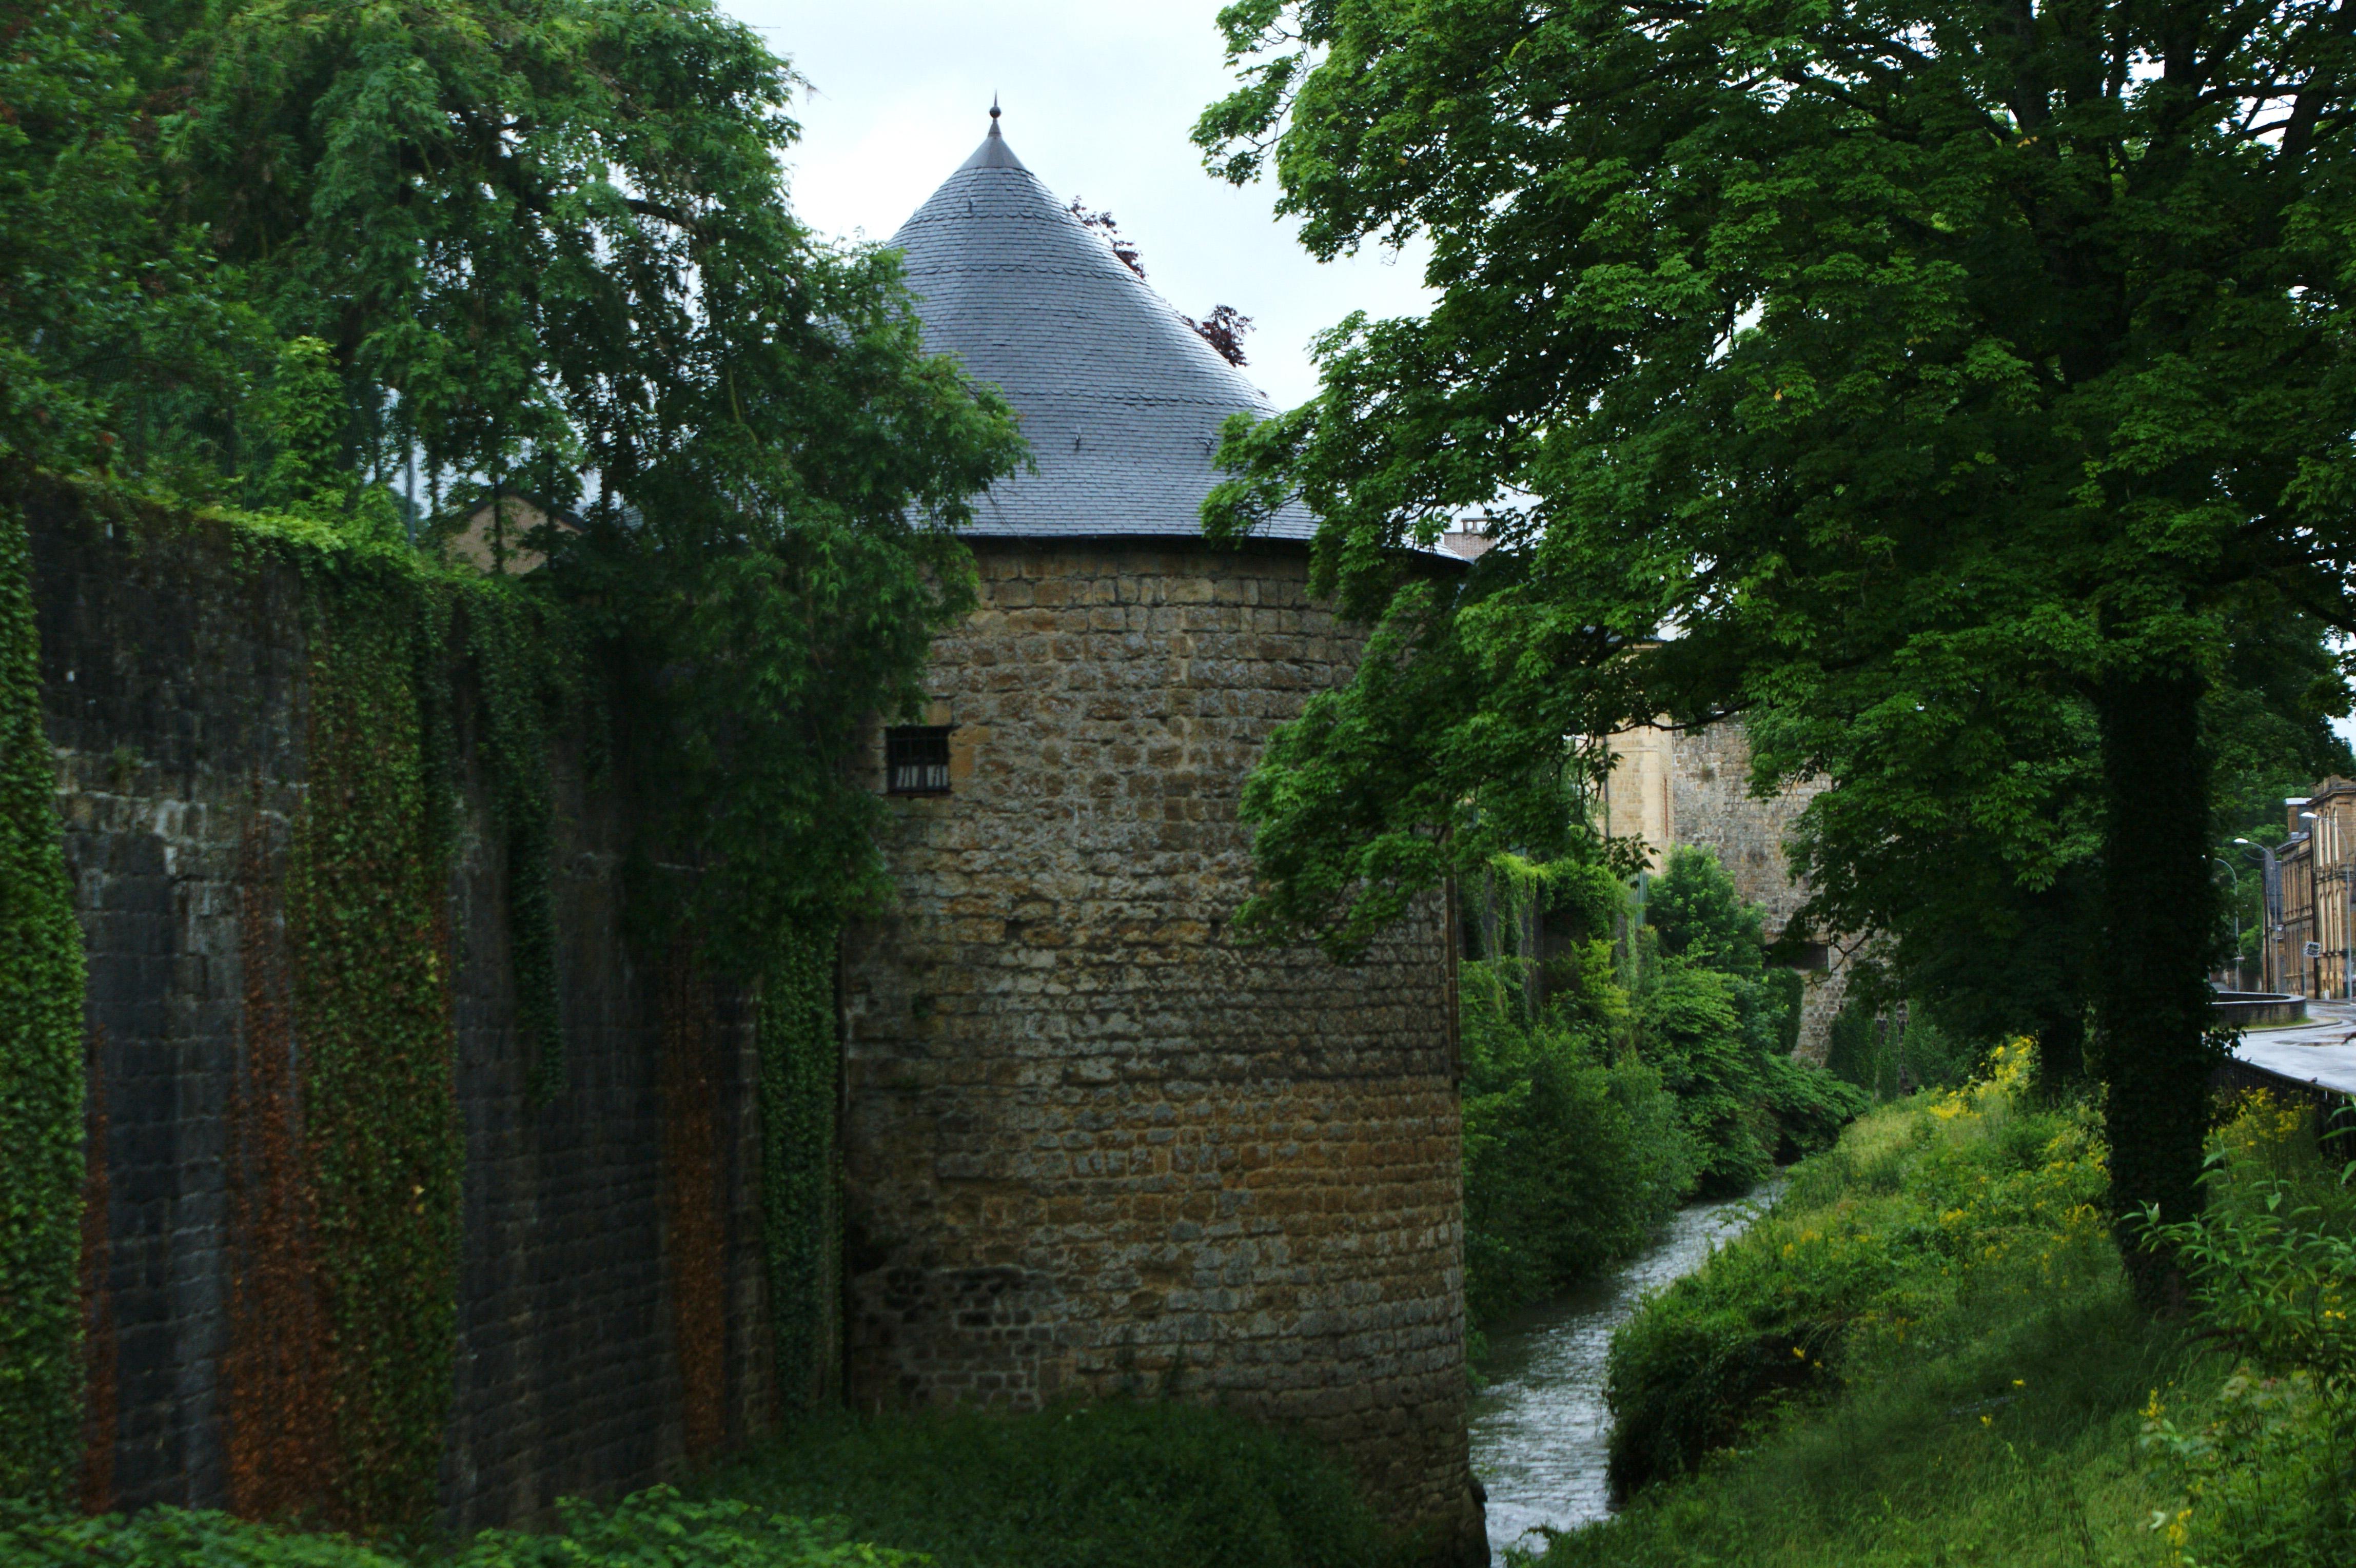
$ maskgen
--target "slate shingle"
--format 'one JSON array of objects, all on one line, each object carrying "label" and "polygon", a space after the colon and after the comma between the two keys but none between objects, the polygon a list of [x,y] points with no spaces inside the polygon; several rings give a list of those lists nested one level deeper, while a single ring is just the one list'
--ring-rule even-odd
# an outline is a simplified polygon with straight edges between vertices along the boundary
[{"label": "slate shingle", "polygon": [[[1221,422],[1238,410],[1270,414],[1276,409],[1013,156],[994,123],[982,145],[895,234],[930,351],[955,354],[973,376],[1001,387],[1032,445],[1036,470],[1005,478],[977,502],[971,534],[1003,537],[1099,536],[1199,537],[1201,500],[1220,477],[1212,464]],[[1264,536],[1307,540],[1315,531],[1310,513],[1292,505],[1260,531]]]}]

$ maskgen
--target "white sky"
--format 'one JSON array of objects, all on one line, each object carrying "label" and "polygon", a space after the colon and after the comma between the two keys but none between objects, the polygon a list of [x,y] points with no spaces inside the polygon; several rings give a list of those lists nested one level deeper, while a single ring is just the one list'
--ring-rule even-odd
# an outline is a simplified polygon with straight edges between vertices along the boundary
[{"label": "white sky", "polygon": [[799,215],[823,233],[884,241],[982,140],[993,91],[1003,105],[1002,132],[1012,149],[1053,191],[1114,213],[1124,234],[1141,247],[1151,284],[1183,312],[1199,317],[1224,303],[1254,318],[1246,372],[1282,407],[1306,401],[1316,386],[1309,338],[1356,308],[1378,317],[1420,312],[1425,304],[1420,246],[1396,259],[1379,248],[1326,266],[1313,262],[1293,241],[1294,223],[1274,219],[1270,186],[1236,188],[1205,174],[1187,134],[1201,111],[1229,88],[1214,19],[1221,0],[857,0],[823,5],[802,0],[721,0],[725,10],[761,31],[812,85],[797,108],[805,135],[791,157],[790,195]]}]

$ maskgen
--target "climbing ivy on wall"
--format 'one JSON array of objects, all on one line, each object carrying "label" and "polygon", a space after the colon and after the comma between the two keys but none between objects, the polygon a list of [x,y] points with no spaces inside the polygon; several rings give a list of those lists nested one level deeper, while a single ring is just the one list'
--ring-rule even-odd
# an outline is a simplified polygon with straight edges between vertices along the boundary
[{"label": "climbing ivy on wall", "polygon": [[507,872],[506,921],[519,1046],[530,1058],[530,1088],[534,1103],[546,1105],[563,1089],[566,1072],[558,1007],[552,866],[554,815],[550,714],[578,684],[579,656],[561,621],[504,580],[492,579],[477,585],[467,596],[467,640],[481,693],[485,725],[481,746],[492,784],[493,804],[502,833]]},{"label": "climbing ivy on wall", "polygon": [[68,1490],[80,1444],[82,1383],[78,1270],[83,1156],[81,1004],[84,960],[66,877],[54,803],[55,763],[41,724],[37,642],[29,587],[29,553],[24,518],[12,499],[0,499],[0,1493],[59,1498]]},{"label": "climbing ivy on wall", "polygon": [[331,1514],[365,1531],[423,1524],[434,1511],[455,1351],[461,1143],[455,1103],[455,1039],[449,984],[448,804],[437,799],[435,714],[419,696],[442,662],[438,637],[445,617],[412,576],[357,566],[314,586],[306,793],[287,859],[286,898],[320,1288],[328,1326],[327,1374],[337,1456]]},{"label": "climbing ivy on wall", "polygon": [[787,932],[764,983],[759,1024],[765,1242],[780,1404],[789,1412],[811,1409],[836,1393],[840,1235],[836,1133],[839,1053],[834,982],[836,939],[833,929],[805,926]]},{"label": "climbing ivy on wall", "polygon": [[326,1368],[327,1339],[314,1255],[316,1230],[296,1082],[298,1062],[284,918],[284,845],[256,779],[241,838],[239,867],[241,1069],[227,1107],[230,1297],[221,1372],[227,1491],[230,1509],[243,1519],[287,1519],[315,1509],[327,1494],[335,1452]]},{"label": "climbing ivy on wall", "polygon": [[[457,732],[468,714],[508,884],[507,929],[527,1083],[544,1104],[564,1083],[555,966],[553,740],[569,710],[596,752],[596,647],[546,594],[448,572],[401,545],[297,513],[188,518],[88,490],[73,502],[133,531],[215,529],[249,570],[295,572],[303,581],[307,649],[303,804],[273,842],[257,812],[241,867],[248,985],[241,1080],[231,1109],[232,1322],[222,1370],[233,1502],[255,1516],[312,1513],[364,1533],[413,1530],[432,1519],[452,1391],[464,1143],[456,1115],[449,883],[457,841]],[[35,954],[37,964],[0,966],[0,1023],[6,1024],[5,1275],[0,1277],[0,1448],[7,1490],[69,1490],[83,1422],[77,1292],[81,1117],[80,957],[58,835],[26,592],[24,529],[12,512],[2,544],[6,814],[0,819],[9,951]],[[712,971],[757,994],[765,1249],[780,1405],[798,1412],[835,1396],[840,1347],[835,918],[823,912],[778,919],[763,959]],[[713,1147],[666,1149],[680,1198],[718,1229],[674,1226],[678,1294],[718,1308],[725,1236]],[[723,1434],[724,1314],[694,1314],[696,1436],[707,1447]],[[712,1095],[712,1062],[665,1088],[680,1131]],[[656,894],[673,931],[692,931],[701,903]],[[664,789],[658,755],[630,753],[642,789]]]}]

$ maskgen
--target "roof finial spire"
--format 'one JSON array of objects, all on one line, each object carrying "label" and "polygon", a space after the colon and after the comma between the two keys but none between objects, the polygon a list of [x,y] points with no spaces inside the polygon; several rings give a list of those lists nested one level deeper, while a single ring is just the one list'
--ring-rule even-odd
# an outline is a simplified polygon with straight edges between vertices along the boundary
[{"label": "roof finial spire", "polygon": [[994,91],[992,103],[990,110],[991,123],[989,134],[994,138],[1001,134],[998,122],[1001,113],[999,102],[998,95]]}]

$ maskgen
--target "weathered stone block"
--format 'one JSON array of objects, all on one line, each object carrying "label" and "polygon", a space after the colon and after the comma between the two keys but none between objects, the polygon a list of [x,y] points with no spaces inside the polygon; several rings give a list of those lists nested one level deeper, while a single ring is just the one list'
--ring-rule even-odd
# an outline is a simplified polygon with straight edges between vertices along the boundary
[{"label": "weathered stone block", "polygon": [[[948,800],[895,801],[888,850],[901,895],[897,914],[855,932],[847,950],[850,1380],[855,1400],[1030,1406],[1058,1396],[1136,1392],[1219,1399],[1304,1426],[1350,1457],[1399,1518],[1460,1525],[1471,1505],[1465,1438],[1459,1116],[1445,999],[1445,945],[1435,898],[1355,969],[1307,950],[1239,949],[1223,935],[1253,875],[1235,796],[1273,727],[1346,673],[1357,639],[1308,596],[1305,555],[1292,549],[1216,556],[1198,545],[979,542],[982,605],[937,646],[928,687],[975,745],[971,777]],[[1017,612],[1056,583],[1108,585],[1069,602],[1142,607],[1124,616],[1084,612],[1044,647],[1009,634]],[[930,1071],[942,1051],[1023,1070],[964,1078]],[[1008,1336],[1017,1320],[1054,1326],[1048,1338]],[[946,961],[969,982],[953,992],[936,978]],[[1020,679],[992,680],[1019,649]]]}]

